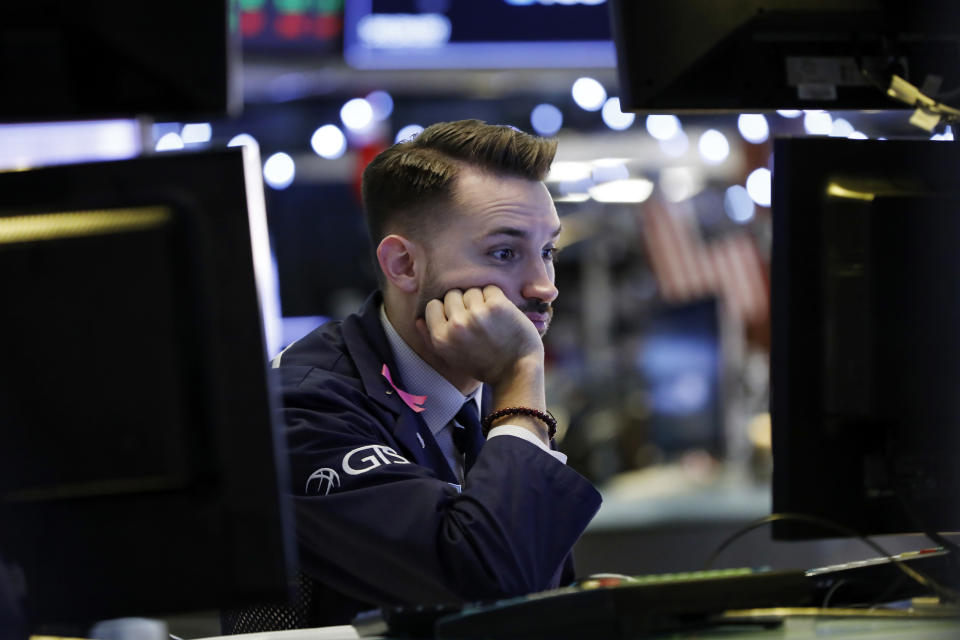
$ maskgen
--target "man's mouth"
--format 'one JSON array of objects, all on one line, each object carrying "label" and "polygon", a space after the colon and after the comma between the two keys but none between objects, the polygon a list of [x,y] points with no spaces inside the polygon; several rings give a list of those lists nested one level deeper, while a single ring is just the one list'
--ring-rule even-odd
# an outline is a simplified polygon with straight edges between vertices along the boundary
[{"label": "man's mouth", "polygon": [[547,329],[550,321],[550,313],[542,313],[526,312],[525,314],[534,324],[541,334]]}]

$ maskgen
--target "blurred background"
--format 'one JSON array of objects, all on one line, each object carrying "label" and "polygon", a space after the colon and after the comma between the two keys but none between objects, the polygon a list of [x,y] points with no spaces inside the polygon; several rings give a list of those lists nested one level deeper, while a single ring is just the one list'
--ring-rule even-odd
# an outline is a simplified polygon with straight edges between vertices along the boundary
[{"label": "blurred background", "polygon": [[[274,274],[265,302],[269,347],[274,354],[324,321],[354,312],[376,283],[358,195],[361,170],[380,150],[436,121],[475,118],[559,138],[559,150],[548,181],[564,226],[557,270],[559,292],[554,323],[545,339],[548,361],[548,404],[561,423],[560,444],[574,467],[601,488],[606,502],[578,548],[581,570],[643,573],[698,568],[720,540],[749,520],[770,514],[769,346],[772,140],[774,136],[932,137],[909,123],[909,113],[892,111],[771,111],[760,113],[637,114],[622,110],[607,2],[603,0],[238,0],[233,6],[230,41],[238,54],[231,72],[237,94],[232,115],[184,121],[157,116],[106,120],[23,122],[0,125],[0,170],[191,149],[246,145],[260,150]],[[777,564],[777,552],[791,556],[791,566],[814,566],[854,541],[831,541],[776,551],[743,544],[728,551],[727,565]],[[189,10],[163,18],[173,39],[196,28]],[[932,136],[952,140],[949,128]]]}]

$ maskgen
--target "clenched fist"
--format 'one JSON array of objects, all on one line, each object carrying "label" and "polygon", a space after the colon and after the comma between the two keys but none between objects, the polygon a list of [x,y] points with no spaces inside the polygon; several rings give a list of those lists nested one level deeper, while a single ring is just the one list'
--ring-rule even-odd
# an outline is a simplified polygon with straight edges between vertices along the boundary
[{"label": "clenched fist", "polygon": [[462,292],[456,289],[448,291],[442,300],[434,299],[426,304],[424,319],[417,319],[417,326],[426,343],[449,365],[479,380],[495,386],[509,376],[521,362],[526,361],[543,366],[543,345],[537,327],[495,284],[481,288],[472,288]]}]

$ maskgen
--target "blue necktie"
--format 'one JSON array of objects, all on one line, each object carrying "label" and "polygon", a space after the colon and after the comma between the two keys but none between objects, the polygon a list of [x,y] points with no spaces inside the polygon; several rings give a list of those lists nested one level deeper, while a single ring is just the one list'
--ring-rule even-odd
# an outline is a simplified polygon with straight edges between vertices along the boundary
[{"label": "blue necktie", "polygon": [[461,408],[454,418],[461,427],[453,424],[452,437],[455,445],[464,456],[464,474],[473,466],[484,439],[482,433],[476,399],[469,399]]}]

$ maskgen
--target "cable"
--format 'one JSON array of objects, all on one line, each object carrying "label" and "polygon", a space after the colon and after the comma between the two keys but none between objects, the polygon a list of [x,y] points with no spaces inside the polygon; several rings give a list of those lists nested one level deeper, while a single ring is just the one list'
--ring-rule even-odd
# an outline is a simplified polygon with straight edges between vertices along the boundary
[{"label": "cable", "polygon": [[825,595],[822,603],[821,604],[821,608],[828,608],[830,600],[835,593],[841,586],[845,585],[847,581],[843,579],[840,579],[832,585]]},{"label": "cable", "polygon": [[869,538],[844,525],[826,519],[804,514],[780,513],[775,513],[746,525],[723,541],[714,551],[704,565],[704,570],[710,570],[720,553],[736,540],[752,530],[776,521],[789,520],[803,522],[842,533],[847,536],[858,538],[895,565],[908,576],[929,590],[935,593],[942,599],[949,602],[960,602],[960,593],[917,571],[891,554],[878,544]]}]

